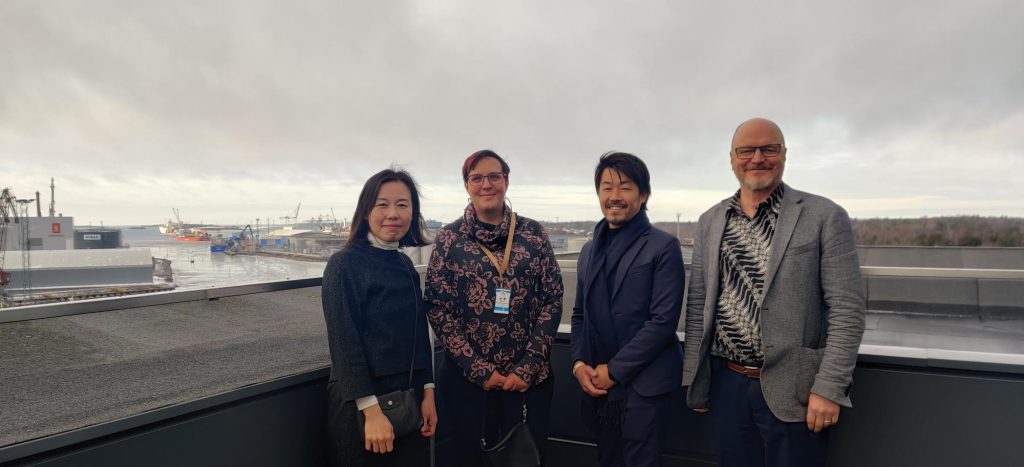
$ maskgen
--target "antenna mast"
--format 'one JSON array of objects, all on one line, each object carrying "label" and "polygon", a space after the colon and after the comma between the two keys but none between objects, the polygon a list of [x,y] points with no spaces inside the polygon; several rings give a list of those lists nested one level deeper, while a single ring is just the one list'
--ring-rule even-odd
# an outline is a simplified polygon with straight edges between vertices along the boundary
[{"label": "antenna mast", "polygon": [[51,200],[49,206],[49,217],[55,217],[55,189],[54,180],[51,176],[51,183],[50,187],[51,191]]}]

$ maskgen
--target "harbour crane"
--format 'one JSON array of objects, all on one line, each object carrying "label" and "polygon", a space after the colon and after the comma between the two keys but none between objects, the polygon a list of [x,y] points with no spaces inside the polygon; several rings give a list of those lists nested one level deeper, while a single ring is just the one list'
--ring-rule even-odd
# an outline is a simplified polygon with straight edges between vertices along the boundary
[{"label": "harbour crane", "polygon": [[[0,193],[0,296],[3,296],[3,289],[10,281],[10,274],[4,270],[4,260],[7,248],[8,225],[12,222],[16,224],[21,224],[16,203],[16,197],[11,193],[9,188],[4,188]],[[2,306],[2,301],[0,301],[0,306]]]},{"label": "harbour crane", "polygon": [[284,219],[286,224],[291,220],[292,220],[293,218],[296,223],[299,221],[299,211],[301,207],[301,202],[300,200],[296,209],[292,215],[288,215],[280,217],[280,219]]},{"label": "harbour crane", "polygon": [[344,223],[339,223],[333,208],[331,208],[331,218],[333,226],[332,225],[332,229],[343,230],[345,227]]},{"label": "harbour crane", "polygon": [[11,193],[9,188],[4,188],[0,194],[0,289],[10,281],[10,274],[3,269],[6,247],[8,225],[12,222],[20,224],[18,216],[17,207],[15,203],[16,198]]}]

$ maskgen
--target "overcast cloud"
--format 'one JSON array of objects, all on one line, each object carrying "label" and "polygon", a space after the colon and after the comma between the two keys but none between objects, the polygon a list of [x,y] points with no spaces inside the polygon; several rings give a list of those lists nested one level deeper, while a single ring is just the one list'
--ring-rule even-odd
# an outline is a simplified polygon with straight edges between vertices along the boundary
[{"label": "overcast cloud", "polygon": [[639,154],[653,171],[652,218],[694,220],[706,207],[737,189],[726,155],[734,126],[753,115],[773,118],[783,127],[790,150],[785,178],[792,186],[836,199],[856,217],[968,214],[1023,216],[1024,170],[1024,3],[1017,1],[847,2],[397,1],[87,1],[6,0],[0,4],[0,182],[24,199],[46,190],[51,176],[57,179],[57,209],[82,224],[158,223],[178,207],[189,221],[233,223],[284,216],[302,202],[301,218],[336,211],[338,218],[350,216],[361,184],[368,176],[394,162],[409,169],[424,188],[426,215],[449,222],[467,203],[458,168],[472,151],[489,146],[505,156],[512,167],[509,199],[522,215],[545,220],[598,219],[591,172],[599,154],[614,148]]}]

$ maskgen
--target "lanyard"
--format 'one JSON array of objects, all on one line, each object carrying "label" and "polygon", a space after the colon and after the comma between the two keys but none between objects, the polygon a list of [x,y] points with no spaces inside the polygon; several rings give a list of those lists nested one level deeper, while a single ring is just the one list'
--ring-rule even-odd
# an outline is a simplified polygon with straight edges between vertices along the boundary
[{"label": "lanyard", "polygon": [[500,279],[503,280],[504,273],[506,272],[508,267],[513,243],[514,232],[516,225],[516,215],[513,211],[511,215],[509,233],[507,238],[507,242],[502,263],[500,263],[495,255],[486,247],[478,241],[477,242],[485,254],[497,270]]}]

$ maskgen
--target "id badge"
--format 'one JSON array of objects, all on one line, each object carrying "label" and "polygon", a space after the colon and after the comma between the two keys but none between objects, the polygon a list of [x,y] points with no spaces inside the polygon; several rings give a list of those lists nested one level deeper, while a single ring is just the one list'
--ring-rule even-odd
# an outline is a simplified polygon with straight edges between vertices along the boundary
[{"label": "id badge", "polygon": [[510,310],[509,306],[511,294],[511,289],[500,289],[496,289],[495,305],[494,312],[497,314],[509,314]]}]

